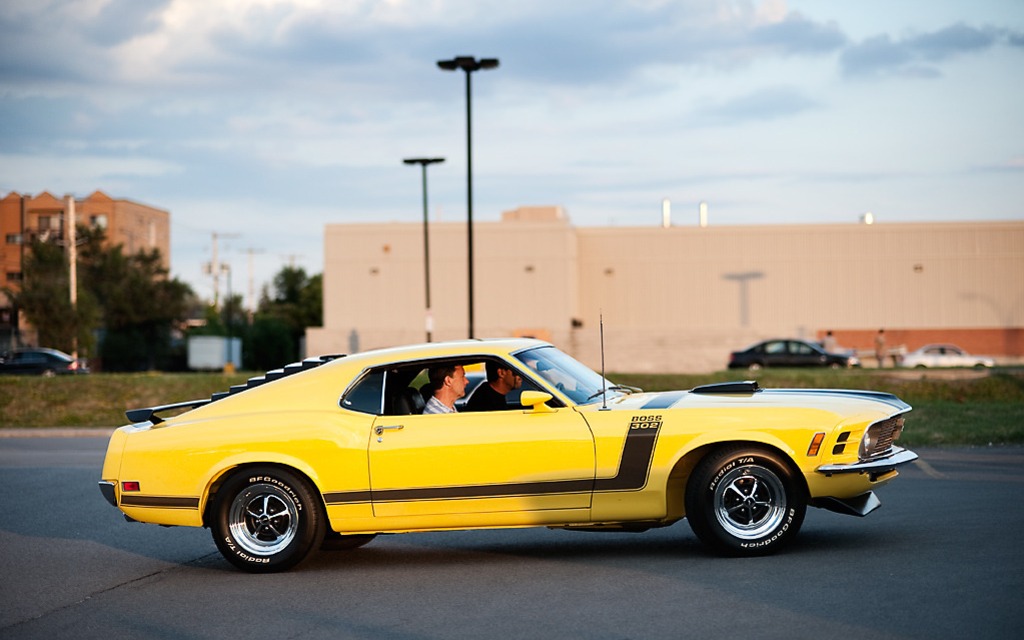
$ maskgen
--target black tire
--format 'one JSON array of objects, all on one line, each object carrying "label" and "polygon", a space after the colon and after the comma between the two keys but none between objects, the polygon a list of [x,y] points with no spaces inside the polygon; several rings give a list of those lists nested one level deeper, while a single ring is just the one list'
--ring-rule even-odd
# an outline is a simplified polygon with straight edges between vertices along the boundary
[{"label": "black tire", "polygon": [[321,545],[321,550],[328,551],[344,551],[359,548],[367,544],[376,538],[376,534],[361,534],[343,535],[332,531],[328,531]]},{"label": "black tire", "polygon": [[696,466],[686,487],[685,500],[686,516],[695,534],[716,552],[732,556],[751,556],[771,554],[788,545],[800,530],[806,511],[806,492],[781,455],[758,446],[740,446],[721,449],[711,453]]},{"label": "black tire", "polygon": [[320,548],[326,529],[326,521],[320,500],[302,478],[286,470],[270,467],[254,467],[234,474],[221,487],[215,497],[211,522],[212,535],[219,550],[228,561],[242,570],[255,573],[269,573],[289,569],[305,559]]}]

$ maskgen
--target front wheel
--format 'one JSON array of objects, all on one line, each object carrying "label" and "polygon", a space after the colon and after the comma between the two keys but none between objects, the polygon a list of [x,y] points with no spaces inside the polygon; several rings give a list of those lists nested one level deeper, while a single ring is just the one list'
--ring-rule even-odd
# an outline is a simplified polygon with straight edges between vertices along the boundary
[{"label": "front wheel", "polygon": [[320,547],[325,535],[326,525],[320,502],[304,480],[289,471],[270,467],[256,467],[237,473],[228,479],[216,494],[211,523],[211,530],[217,547],[226,559],[240,569],[256,573],[267,573],[285,570],[299,563]]},{"label": "front wheel", "polygon": [[697,465],[687,485],[685,497],[686,516],[695,534],[705,543],[721,554],[737,556],[765,555],[775,552],[790,542],[798,533],[806,511],[805,491],[780,455],[758,447],[733,447],[710,454]]}]

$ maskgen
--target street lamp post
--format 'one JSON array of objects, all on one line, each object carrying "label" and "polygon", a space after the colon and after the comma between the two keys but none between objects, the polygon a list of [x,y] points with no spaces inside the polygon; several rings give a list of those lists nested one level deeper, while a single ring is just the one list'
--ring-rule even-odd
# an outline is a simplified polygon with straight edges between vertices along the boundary
[{"label": "street lamp post", "polygon": [[408,165],[421,164],[422,176],[423,222],[424,261],[425,279],[425,292],[426,314],[425,318],[426,340],[429,344],[432,340],[433,320],[431,306],[430,283],[429,239],[428,222],[427,172],[427,165],[444,162],[444,158],[407,158],[402,161]]},{"label": "street lamp post", "polygon": [[461,68],[465,73],[466,83],[466,115],[467,137],[467,209],[468,231],[468,335],[470,339],[474,338],[474,305],[473,301],[474,289],[473,279],[474,275],[473,242],[472,149],[471,104],[471,74],[475,71],[493,69],[499,67],[499,60],[495,58],[476,59],[471,56],[459,56],[450,60],[442,60],[437,62],[438,67],[446,71],[454,71]]}]

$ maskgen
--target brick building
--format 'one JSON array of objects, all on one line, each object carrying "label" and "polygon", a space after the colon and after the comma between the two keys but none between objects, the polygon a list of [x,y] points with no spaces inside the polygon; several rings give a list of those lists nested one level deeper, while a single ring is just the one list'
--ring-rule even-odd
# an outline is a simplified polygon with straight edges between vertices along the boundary
[{"label": "brick building", "polygon": [[[0,331],[0,344],[7,347],[20,325],[8,298],[1,290],[6,288],[16,291],[20,288],[25,252],[32,241],[37,239],[57,242],[66,246],[70,229],[67,200],[45,192],[32,196],[12,192],[0,200]],[[77,225],[105,227],[108,244],[113,246],[122,245],[126,254],[154,248],[159,249],[164,268],[170,268],[170,214],[166,211],[124,199],[113,199],[99,190],[82,199],[75,199],[75,217]]]}]

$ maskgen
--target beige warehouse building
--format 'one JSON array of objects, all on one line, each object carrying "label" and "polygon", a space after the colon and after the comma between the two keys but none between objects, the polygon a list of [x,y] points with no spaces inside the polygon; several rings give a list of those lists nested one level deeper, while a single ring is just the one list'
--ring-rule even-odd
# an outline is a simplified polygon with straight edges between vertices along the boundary
[{"label": "beige warehouse building", "polygon": [[[730,226],[574,227],[559,207],[526,207],[504,213],[500,222],[475,223],[475,337],[531,335],[547,339],[591,366],[599,366],[599,318],[604,317],[606,360],[608,371],[653,372],[701,372],[725,368],[729,352],[773,336],[817,339],[831,329],[841,346],[873,353],[873,335],[884,326],[890,347],[910,350],[935,341],[953,342],[973,353],[986,353],[1011,362],[1024,357],[1024,221],[992,222]],[[308,353],[347,352],[421,341],[426,339],[423,223],[328,225],[325,232],[324,327],[307,331]],[[430,229],[433,340],[465,338],[468,330],[466,232],[465,223],[432,223]]]}]

